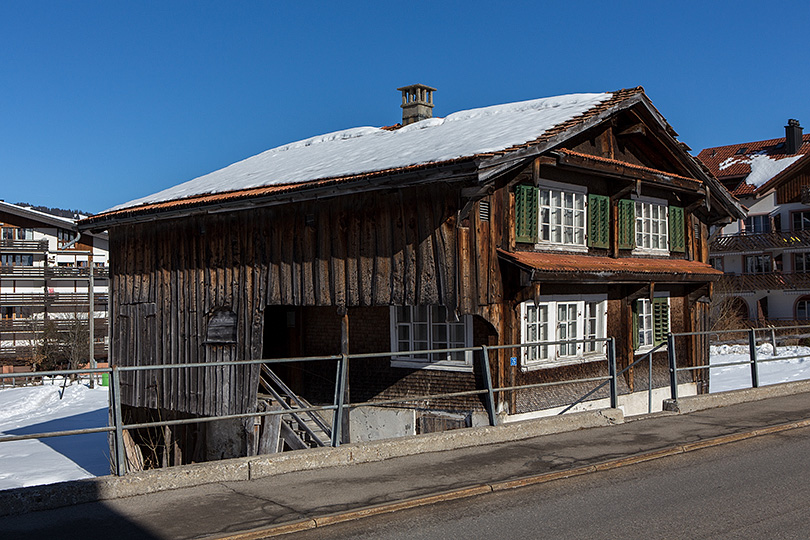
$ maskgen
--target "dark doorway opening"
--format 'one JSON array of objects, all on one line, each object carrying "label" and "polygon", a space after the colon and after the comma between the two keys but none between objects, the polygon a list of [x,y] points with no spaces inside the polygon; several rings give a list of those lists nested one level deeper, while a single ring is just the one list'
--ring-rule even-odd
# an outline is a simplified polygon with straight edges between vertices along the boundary
[{"label": "dark doorway opening", "polygon": [[[292,306],[268,306],[265,310],[265,319],[263,341],[263,353],[262,358],[269,359],[302,357],[302,338],[300,309]],[[285,383],[293,392],[300,395],[304,390],[304,384],[302,366],[300,362],[289,362],[272,365],[272,369]]]}]

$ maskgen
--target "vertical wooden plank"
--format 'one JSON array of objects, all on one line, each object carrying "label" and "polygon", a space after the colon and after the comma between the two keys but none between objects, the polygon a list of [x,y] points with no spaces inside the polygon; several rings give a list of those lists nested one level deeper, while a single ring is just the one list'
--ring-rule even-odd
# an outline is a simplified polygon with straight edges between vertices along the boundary
[{"label": "vertical wooden plank", "polygon": [[315,227],[317,226],[317,222],[311,225],[307,223],[307,219],[315,220],[315,216],[311,207],[306,206],[304,210],[304,221],[300,237],[301,249],[302,297],[300,301],[300,305],[316,305],[316,279],[315,275],[317,271],[316,262],[316,256],[317,252]]},{"label": "vertical wooden plank", "polygon": [[396,305],[403,305],[405,302],[406,276],[405,263],[405,226],[400,197],[389,197],[391,218],[390,221],[391,248],[392,252],[391,261],[391,296],[390,303]]},{"label": "vertical wooden plank", "polygon": [[374,258],[374,282],[372,304],[377,305],[389,305],[391,302],[393,285],[392,264],[391,209],[390,196],[386,195],[377,198],[377,222],[374,230],[376,243]]},{"label": "vertical wooden plank", "polygon": [[416,211],[412,197],[407,196],[401,189],[400,194],[400,207],[402,215],[405,235],[404,254],[404,305],[416,305],[418,296],[419,284],[420,277],[418,273],[417,256],[417,250],[419,243],[419,235]]},{"label": "vertical wooden plank", "polygon": [[331,222],[330,209],[334,204],[325,205],[321,211],[316,212],[316,223],[315,227],[317,242],[317,252],[314,272],[315,288],[316,293],[315,304],[321,306],[327,306],[332,304],[332,292],[330,274],[331,244]]},{"label": "vertical wooden plank", "polygon": [[372,198],[369,202],[371,209],[364,211],[362,217],[359,229],[360,234],[359,257],[359,270],[358,285],[360,300],[360,304],[364,306],[369,306],[373,304],[374,288],[374,271],[376,243],[375,239],[376,225],[376,208],[372,205],[376,204],[376,200]]},{"label": "vertical wooden plank", "polygon": [[[417,304],[422,305],[434,305],[439,303],[439,297],[438,292],[439,288],[437,272],[437,262],[434,256],[433,237],[434,225],[431,212],[422,212],[417,215],[418,234],[417,261],[418,291]],[[413,205],[418,208],[417,204]]]},{"label": "vertical wooden plank", "polygon": [[279,249],[281,257],[280,262],[280,303],[284,305],[295,305],[293,292],[294,284],[293,260],[294,238],[294,227],[291,222],[283,227],[278,227],[278,242],[277,249]]},{"label": "vertical wooden plank", "polygon": [[348,220],[347,212],[333,205],[330,214],[331,240],[331,278],[333,298],[335,306],[346,306],[347,302],[347,289],[348,287],[346,278],[347,272],[347,237],[348,231],[347,218]]},{"label": "vertical wooden plank", "polygon": [[346,304],[349,306],[356,306],[360,305],[360,288],[361,286],[359,273],[360,249],[361,236],[360,225],[360,208],[355,199],[349,209],[346,217],[347,225],[347,241],[346,268],[345,272],[346,282]]}]

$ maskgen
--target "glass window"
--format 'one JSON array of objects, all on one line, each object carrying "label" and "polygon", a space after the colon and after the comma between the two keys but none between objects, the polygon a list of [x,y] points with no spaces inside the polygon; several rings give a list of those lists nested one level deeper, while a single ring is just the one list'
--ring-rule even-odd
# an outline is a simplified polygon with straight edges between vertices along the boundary
[{"label": "glass window", "polygon": [[[447,309],[443,306],[392,306],[392,345],[395,352],[425,351],[433,349],[447,349],[471,347],[470,338],[471,320],[469,316],[461,316],[457,322],[450,319]],[[439,366],[458,367],[471,367],[471,353],[466,351],[436,353],[418,352],[397,358],[399,362],[425,365],[430,364]]]},{"label": "glass window", "polygon": [[585,245],[585,228],[586,224],[585,201],[585,194],[559,190],[541,188],[539,196],[539,241],[546,243],[568,245]]},{"label": "glass window", "polygon": [[645,298],[638,300],[637,316],[638,318],[638,347],[652,346],[654,342],[654,333],[652,307],[650,300]]},{"label": "glass window", "polygon": [[793,230],[796,231],[810,230],[810,211],[801,211],[797,212],[792,212],[792,220]]},{"label": "glass window", "polygon": [[794,253],[794,272],[803,273],[810,272],[810,252],[803,253]]},{"label": "glass window", "polygon": [[[533,345],[522,348],[522,366],[526,368],[563,365],[579,361],[587,361],[584,356],[604,353],[604,342],[595,342],[583,343],[583,340],[603,338],[604,334],[606,314],[606,303],[605,299],[591,300],[582,300],[581,296],[567,299],[522,303],[522,314],[521,343]],[[549,341],[566,341],[555,345],[541,344]]]},{"label": "glass window", "polygon": [[772,270],[772,262],[770,254],[764,254],[762,255],[753,255],[745,256],[745,273],[752,274],[759,274],[770,273]]},{"label": "glass window", "polygon": [[668,225],[667,208],[665,205],[636,201],[636,247],[639,248],[657,250],[668,250]]},{"label": "glass window", "polygon": [[669,297],[656,297],[652,301],[648,298],[639,299],[637,302],[637,307],[635,315],[638,333],[637,336],[637,348],[651,347],[664,343],[669,332]]},{"label": "glass window", "polygon": [[744,221],[744,231],[747,233],[765,233],[771,231],[771,225],[769,216],[766,213],[761,215],[748,216]]},{"label": "glass window", "polygon": [[806,320],[810,319],[810,297],[803,297],[797,301],[796,308],[796,318],[800,320]]},{"label": "glass window", "polygon": [[709,264],[714,268],[722,271],[724,270],[723,257],[710,257],[709,260]]}]

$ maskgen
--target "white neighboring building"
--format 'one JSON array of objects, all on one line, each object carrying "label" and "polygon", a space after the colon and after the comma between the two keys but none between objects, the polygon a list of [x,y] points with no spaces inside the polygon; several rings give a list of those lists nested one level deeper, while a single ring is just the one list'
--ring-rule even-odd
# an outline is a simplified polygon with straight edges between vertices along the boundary
[{"label": "white neighboring building", "polygon": [[78,320],[87,320],[89,315],[90,268],[93,270],[95,360],[106,362],[108,334],[108,243],[106,233],[98,234],[85,233],[75,242],[77,232],[75,220],[59,217],[28,208],[0,201],[0,365],[28,365],[32,363],[37,332],[41,332],[44,320],[54,320],[58,330],[66,330]]},{"label": "white neighboring building", "polygon": [[725,226],[714,236],[710,246],[710,260],[713,266],[726,272],[726,276],[718,285],[718,292],[736,297],[735,303],[741,314],[752,320],[810,320],[810,134],[804,135],[798,120],[789,120],[782,138],[703,149],[698,156],[711,171],[749,210],[748,217]]}]

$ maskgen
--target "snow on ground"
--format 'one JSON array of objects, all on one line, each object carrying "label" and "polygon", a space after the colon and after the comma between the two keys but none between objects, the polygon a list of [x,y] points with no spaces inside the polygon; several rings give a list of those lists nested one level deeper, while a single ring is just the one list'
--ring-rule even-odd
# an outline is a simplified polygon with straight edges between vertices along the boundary
[{"label": "snow on ground", "polygon": [[[0,443],[0,490],[110,474],[110,463],[107,434],[100,433]],[[59,399],[60,386],[47,384],[39,386],[5,389],[0,390],[0,435],[13,435],[106,426],[108,418],[108,388],[101,387],[92,390],[85,384],[74,384],[66,388],[63,399]],[[773,384],[810,378],[810,347],[786,346],[777,348],[777,357],[807,355],[803,358],[761,363],[759,367],[761,385]],[[710,393],[751,387],[750,365],[711,367]],[[711,346],[711,365],[749,361],[748,347],[744,345]],[[757,349],[758,360],[774,359],[770,344],[762,344]]]},{"label": "snow on ground", "polygon": [[[106,433],[87,434],[8,442],[0,442],[0,489],[46,484],[109,474],[110,470],[110,460]],[[65,387],[63,399],[59,397],[61,386],[47,384],[40,386],[0,389],[0,435],[19,435],[107,426],[108,417],[108,388],[100,387],[91,390],[86,384],[75,384]]]},{"label": "snow on ground", "polygon": [[[758,364],[760,386],[806,379],[810,379],[810,347],[798,346],[777,346],[777,353],[774,357],[771,344],[762,344],[757,347],[757,360],[764,362]],[[720,392],[737,389],[751,387],[751,368],[750,363],[743,365],[719,367],[710,369],[710,393]],[[710,347],[710,365],[738,362],[750,362],[749,349],[747,345],[722,345]],[[806,355],[802,358],[774,361],[766,361],[773,358],[801,356]]]}]

